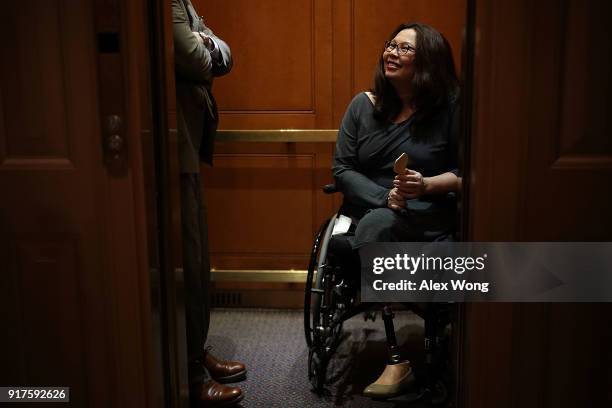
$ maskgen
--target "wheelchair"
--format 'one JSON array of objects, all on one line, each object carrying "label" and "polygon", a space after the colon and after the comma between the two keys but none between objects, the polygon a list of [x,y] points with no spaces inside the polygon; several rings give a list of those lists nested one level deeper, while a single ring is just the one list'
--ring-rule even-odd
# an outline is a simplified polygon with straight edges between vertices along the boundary
[{"label": "wheelchair", "polygon": [[[343,272],[342,268],[330,261],[330,243],[336,221],[340,216],[340,212],[323,222],[315,236],[311,251],[305,288],[304,311],[304,329],[308,351],[308,376],[314,392],[321,396],[326,392],[326,388],[331,382],[327,372],[330,361],[342,339],[343,322],[362,313],[365,320],[375,320],[377,311],[382,312],[388,352],[388,364],[403,362],[396,338],[393,320],[394,316],[393,308],[398,306],[410,310],[424,320],[424,361],[422,370],[415,370],[418,391],[409,396],[411,401],[422,401],[435,405],[447,402],[449,392],[444,376],[449,362],[449,337],[447,329],[451,326],[455,311],[452,304],[442,303],[430,303],[422,304],[410,303],[392,304],[364,303],[360,301],[360,283],[347,278],[348,274]],[[337,193],[336,185],[330,184],[323,187],[325,194]]]}]

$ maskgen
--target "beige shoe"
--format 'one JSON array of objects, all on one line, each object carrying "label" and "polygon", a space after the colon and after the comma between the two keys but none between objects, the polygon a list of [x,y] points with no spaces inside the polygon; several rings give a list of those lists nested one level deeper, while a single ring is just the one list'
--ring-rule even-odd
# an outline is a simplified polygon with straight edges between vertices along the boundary
[{"label": "beige shoe", "polygon": [[398,396],[406,392],[415,381],[415,377],[412,368],[409,368],[409,371],[396,383],[387,385],[385,384],[379,384],[375,382],[366,387],[363,392],[363,395],[372,398],[384,399]]}]

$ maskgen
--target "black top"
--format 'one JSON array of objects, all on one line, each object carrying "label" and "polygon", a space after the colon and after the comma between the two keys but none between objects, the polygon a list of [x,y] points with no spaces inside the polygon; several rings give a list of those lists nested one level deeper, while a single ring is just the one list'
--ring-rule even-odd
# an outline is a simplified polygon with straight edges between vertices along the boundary
[{"label": "black top", "polygon": [[[414,123],[415,115],[401,123],[381,122],[373,118],[374,107],[367,94],[361,93],[354,97],[345,114],[338,134],[332,171],[338,188],[344,195],[344,207],[355,211],[350,211],[359,217],[368,209],[386,207],[386,201],[395,175],[393,168],[395,160],[404,152],[409,156],[408,168],[419,172],[426,177],[434,176],[447,172],[457,173],[457,149],[458,115],[457,103],[451,102],[443,109],[418,123]],[[445,195],[439,196],[422,196],[421,198],[407,201],[407,209],[428,210],[439,207],[449,208],[449,204],[454,205],[454,200]]]}]

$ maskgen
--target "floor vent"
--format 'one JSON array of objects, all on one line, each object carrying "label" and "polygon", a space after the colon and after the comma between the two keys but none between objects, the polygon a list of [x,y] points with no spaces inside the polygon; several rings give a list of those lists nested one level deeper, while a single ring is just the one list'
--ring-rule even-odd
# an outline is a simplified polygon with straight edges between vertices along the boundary
[{"label": "floor vent", "polygon": [[238,307],[242,306],[242,295],[240,292],[230,291],[214,291],[211,297],[211,303],[212,307]]}]

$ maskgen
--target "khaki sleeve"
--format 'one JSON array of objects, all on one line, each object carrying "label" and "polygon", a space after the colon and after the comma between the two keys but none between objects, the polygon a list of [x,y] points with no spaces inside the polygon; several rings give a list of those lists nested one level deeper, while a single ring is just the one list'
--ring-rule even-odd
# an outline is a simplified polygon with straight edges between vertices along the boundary
[{"label": "khaki sleeve", "polygon": [[172,0],[172,15],[174,48],[175,68],[177,75],[197,83],[208,83],[212,80],[213,74],[213,64],[209,50],[199,41],[195,34],[192,33],[187,14],[182,3],[178,0]]}]

